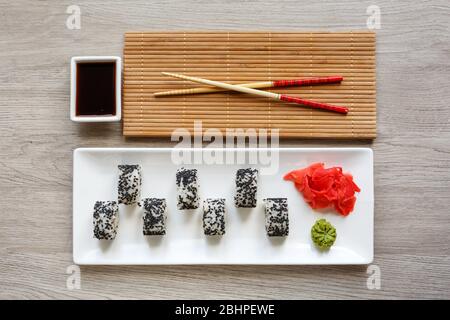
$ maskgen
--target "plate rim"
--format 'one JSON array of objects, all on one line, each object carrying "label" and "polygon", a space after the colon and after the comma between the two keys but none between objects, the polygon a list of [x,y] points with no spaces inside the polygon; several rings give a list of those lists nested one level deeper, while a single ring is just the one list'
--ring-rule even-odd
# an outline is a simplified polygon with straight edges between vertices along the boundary
[{"label": "plate rim", "polygon": [[[222,148],[215,147],[213,148],[195,148],[183,147],[181,148],[171,147],[79,147],[73,150],[72,175],[72,257],[75,264],[83,266],[106,266],[110,265],[125,266],[163,266],[172,265],[176,266],[213,265],[231,265],[254,266],[310,266],[325,265],[330,266],[337,265],[369,265],[374,261],[375,239],[375,198],[373,149],[369,147],[277,147],[273,148],[269,147],[244,147]],[[361,261],[352,263],[344,262],[323,263],[319,262],[303,263],[270,263],[259,262],[257,263],[240,263],[232,262],[228,263],[208,262],[200,262],[179,263],[175,262],[167,263],[149,263],[143,262],[125,263],[112,261],[97,263],[88,263],[81,261],[76,254],[75,245],[75,232],[74,228],[75,222],[75,210],[74,206],[75,200],[75,171],[76,159],[81,153],[93,151],[94,152],[125,152],[129,151],[134,152],[169,152],[173,149],[198,152],[211,151],[242,151],[275,150],[292,152],[297,151],[319,152],[324,151],[336,151],[343,152],[358,151],[367,153],[369,157],[370,167],[371,182],[370,195],[371,198],[370,205],[372,229],[371,245],[370,252],[368,252],[368,258]]]}]

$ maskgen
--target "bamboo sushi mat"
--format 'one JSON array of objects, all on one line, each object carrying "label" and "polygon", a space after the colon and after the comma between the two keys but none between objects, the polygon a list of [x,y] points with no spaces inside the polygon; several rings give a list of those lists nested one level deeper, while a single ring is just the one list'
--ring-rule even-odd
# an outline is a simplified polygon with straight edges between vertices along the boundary
[{"label": "bamboo sushi mat", "polygon": [[[202,129],[217,128],[226,134],[226,129],[279,129],[279,137],[371,139],[376,137],[375,35],[372,31],[352,32],[145,32],[130,32],[125,34],[123,100],[123,132],[124,136],[147,137],[170,137],[174,129],[185,128],[194,134],[194,121],[201,120]],[[161,75],[162,71],[178,73],[231,83],[237,83],[313,77],[317,76],[342,75],[344,79],[341,84],[332,84],[270,89],[262,89],[349,107],[348,116],[311,109],[296,105],[238,93],[215,93],[154,98],[152,94],[156,92],[177,89],[201,87],[202,85]]]}]

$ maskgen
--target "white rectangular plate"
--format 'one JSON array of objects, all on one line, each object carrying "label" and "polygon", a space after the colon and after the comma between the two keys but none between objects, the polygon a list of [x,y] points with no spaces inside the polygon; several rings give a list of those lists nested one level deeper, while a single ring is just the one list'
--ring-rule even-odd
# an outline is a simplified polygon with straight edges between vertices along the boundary
[{"label": "white rectangular plate", "polygon": [[[172,149],[134,148],[81,148],[74,150],[73,194],[73,254],[74,262],[81,265],[100,264],[119,264],[123,265],[144,264],[269,264],[273,265],[322,264],[367,264],[373,261],[374,200],[373,193],[373,154],[370,148],[289,148],[271,149],[279,152],[279,167],[274,174],[258,176],[258,206],[251,209],[239,209],[234,207],[234,185],[236,169],[253,167],[261,169],[266,166],[248,163],[249,152],[265,152],[269,149],[183,149],[184,152],[195,153],[192,158],[200,159],[212,151],[217,155],[240,156],[247,156],[246,163],[238,164],[205,164],[206,156],[201,164],[176,164],[172,159]],[[168,203],[167,234],[163,236],[143,236],[142,231],[142,212],[138,206],[119,206],[120,221],[117,237],[112,241],[94,239],[92,218],[94,203],[98,200],[117,200],[118,164],[141,164],[143,181],[141,197],[166,198]],[[361,191],[357,196],[355,209],[349,216],[343,217],[334,212],[320,213],[310,208],[291,182],[283,181],[283,175],[292,170],[310,165],[315,162],[324,162],[326,167],[342,166],[344,171],[352,174]],[[202,226],[202,209],[185,212],[176,209],[175,170],[181,166],[198,169],[201,200],[209,197],[226,199],[226,234],[221,238],[204,236]],[[263,199],[269,197],[288,197],[290,228],[289,236],[285,238],[268,238],[265,231]],[[310,237],[310,230],[315,221],[324,217],[337,228],[337,240],[329,251],[321,252],[313,244]]]}]

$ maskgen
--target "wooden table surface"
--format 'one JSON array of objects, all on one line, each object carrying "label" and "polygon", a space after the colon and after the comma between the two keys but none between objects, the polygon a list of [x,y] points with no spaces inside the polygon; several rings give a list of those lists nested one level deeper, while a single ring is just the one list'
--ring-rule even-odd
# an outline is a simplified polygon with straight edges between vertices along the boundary
[{"label": "wooden table surface", "polygon": [[[450,122],[450,34],[449,30],[450,6],[447,0],[419,2],[407,1],[308,1],[227,1],[217,0],[175,1],[117,1],[107,4],[102,1],[12,1],[0,0],[0,298],[88,298],[158,298],[255,298],[276,299],[355,298],[450,298]],[[171,146],[167,139],[126,139],[122,137],[120,124],[76,124],[69,121],[69,59],[75,55],[122,55],[123,33],[132,30],[330,30],[366,29],[367,6],[374,4],[381,9],[381,27],[377,32],[377,71],[378,137],[374,142],[282,140],[282,146],[363,146],[373,148],[375,159],[375,264],[381,272],[381,288],[370,290],[367,285],[367,266],[197,266],[81,267],[81,289],[67,287],[68,271],[72,263],[72,150],[78,147]],[[70,30],[66,25],[68,6],[74,4],[81,8],[81,30]]]}]

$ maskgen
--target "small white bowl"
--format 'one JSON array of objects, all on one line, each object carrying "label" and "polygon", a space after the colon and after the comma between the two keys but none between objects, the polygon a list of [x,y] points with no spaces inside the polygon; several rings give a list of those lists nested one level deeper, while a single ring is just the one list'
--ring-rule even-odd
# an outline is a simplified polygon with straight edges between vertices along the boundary
[{"label": "small white bowl", "polygon": [[[70,119],[75,122],[112,122],[121,120],[121,72],[122,68],[121,63],[121,58],[116,56],[79,56],[71,58],[71,82],[70,105]],[[116,79],[115,90],[116,110],[116,115],[94,116],[76,116],[76,101],[77,67],[77,62],[115,62],[116,70],[115,69]]]}]

